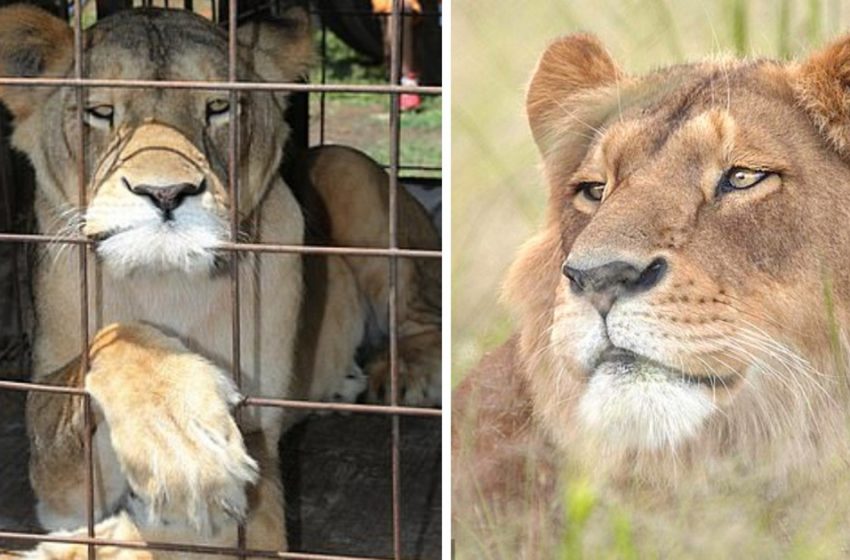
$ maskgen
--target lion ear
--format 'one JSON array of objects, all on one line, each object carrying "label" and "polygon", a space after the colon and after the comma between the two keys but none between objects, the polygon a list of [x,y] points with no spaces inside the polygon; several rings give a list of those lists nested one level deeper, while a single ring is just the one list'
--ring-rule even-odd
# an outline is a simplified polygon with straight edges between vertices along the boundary
[{"label": "lion ear", "polygon": [[804,108],[821,132],[842,156],[850,157],[850,34],[836,41],[812,55],[799,66],[792,69],[795,92],[799,103]]},{"label": "lion ear", "polygon": [[[15,5],[0,8],[0,75],[7,77],[58,77],[66,75],[73,61],[73,32],[71,27],[64,21],[39,8],[26,5]],[[16,119],[26,118],[53,88],[42,87],[0,86],[0,100],[5,103]]]},{"label": "lion ear", "polygon": [[576,93],[615,83],[620,77],[619,69],[602,44],[595,36],[584,34],[577,34],[558,39],[547,48],[538,63],[528,88],[526,106],[529,121],[535,140],[541,151],[545,153],[555,127],[554,123],[571,111],[571,99],[575,99]]},{"label": "lion ear", "polygon": [[306,77],[316,58],[313,42],[309,14],[303,8],[293,7],[284,13],[282,17],[272,22],[250,22],[239,27],[237,31],[237,40],[241,49],[253,72],[265,82],[292,82]]}]

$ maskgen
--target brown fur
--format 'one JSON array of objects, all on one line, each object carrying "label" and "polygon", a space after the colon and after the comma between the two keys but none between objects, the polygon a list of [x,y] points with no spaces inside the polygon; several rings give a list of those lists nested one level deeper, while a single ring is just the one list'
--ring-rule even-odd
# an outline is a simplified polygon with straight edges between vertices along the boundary
[{"label": "brown fur", "polygon": [[[7,7],[6,11],[7,17],[0,19],[0,75],[7,76],[34,77],[56,77],[64,75],[72,62],[72,50],[73,30],[58,19],[43,17],[43,12],[24,5]],[[31,97],[34,94],[43,99],[44,90],[34,90],[12,86],[0,86],[0,96],[14,114],[26,117],[33,103]]]}]

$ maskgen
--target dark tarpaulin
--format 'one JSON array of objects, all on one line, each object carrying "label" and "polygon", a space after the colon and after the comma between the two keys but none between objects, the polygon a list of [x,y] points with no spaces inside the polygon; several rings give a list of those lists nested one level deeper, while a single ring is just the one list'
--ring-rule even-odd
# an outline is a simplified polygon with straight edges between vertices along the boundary
[{"label": "dark tarpaulin", "polygon": [[[373,64],[381,64],[384,60],[384,51],[383,36],[380,17],[372,14],[371,0],[314,0],[314,5],[323,23],[343,41]],[[420,0],[423,15],[417,19],[414,41],[414,55],[416,59],[416,65],[420,72],[419,85],[440,85],[442,68],[442,24],[439,12],[439,0]]]}]

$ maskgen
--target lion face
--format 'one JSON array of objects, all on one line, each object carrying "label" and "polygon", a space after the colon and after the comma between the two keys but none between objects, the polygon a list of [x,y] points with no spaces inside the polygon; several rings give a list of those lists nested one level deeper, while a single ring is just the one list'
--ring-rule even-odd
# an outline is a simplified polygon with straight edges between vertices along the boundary
[{"label": "lion face", "polygon": [[[835,428],[827,413],[839,407],[844,328],[850,308],[850,273],[844,264],[850,245],[846,217],[850,203],[850,172],[841,139],[826,129],[832,107],[815,103],[831,97],[840,80],[824,80],[822,58],[799,66],[767,62],[719,62],[676,67],[641,78],[623,77],[595,39],[578,35],[553,44],[542,59],[529,90],[529,116],[550,185],[549,224],[521,256],[510,277],[507,292],[524,316],[523,343],[537,402],[555,436],[562,441],[581,437],[622,456],[672,454],[700,448],[716,450],[732,443],[818,438]],[[522,296],[534,289],[549,294],[537,299]]]},{"label": "lion face", "polygon": [[[120,276],[140,270],[155,271],[209,272],[216,263],[216,246],[231,238],[231,205],[227,175],[231,96],[223,91],[182,89],[136,89],[119,87],[87,89],[84,100],[84,154],[79,153],[76,91],[65,87],[48,91],[4,89],[0,94],[16,117],[15,145],[33,158],[37,170],[50,169],[38,176],[40,194],[59,215],[78,204],[78,161],[85,159],[86,203],[69,225],[96,241],[96,252],[107,268]],[[93,79],[227,81],[227,35],[208,21],[187,11],[129,10],[97,23],[85,33],[85,75]],[[276,177],[288,129],[284,121],[285,97],[263,92],[240,92],[236,98],[240,130],[238,161],[240,218],[249,217]],[[5,76],[73,75],[71,35],[66,24],[36,9],[17,7],[5,12],[2,24],[14,25],[18,41],[0,44]],[[266,25],[240,29],[239,77],[245,81],[292,81],[304,72],[312,55],[306,19],[289,21],[277,27]],[[39,215],[42,231],[64,233],[62,221]],[[60,38],[65,48],[48,50],[42,40],[47,33]]]}]

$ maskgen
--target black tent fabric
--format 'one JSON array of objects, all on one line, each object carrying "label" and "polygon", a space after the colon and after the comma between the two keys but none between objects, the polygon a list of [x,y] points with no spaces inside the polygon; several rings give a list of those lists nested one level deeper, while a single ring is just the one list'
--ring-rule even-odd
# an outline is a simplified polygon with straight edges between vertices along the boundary
[{"label": "black tent fabric", "polygon": [[[380,18],[372,13],[371,0],[314,0],[314,5],[323,23],[344,42],[373,64],[380,64],[384,62],[383,35]],[[423,15],[417,19],[414,47],[417,66],[420,72],[419,81],[420,85],[441,85],[442,59],[442,23],[439,0],[420,0]]]}]

